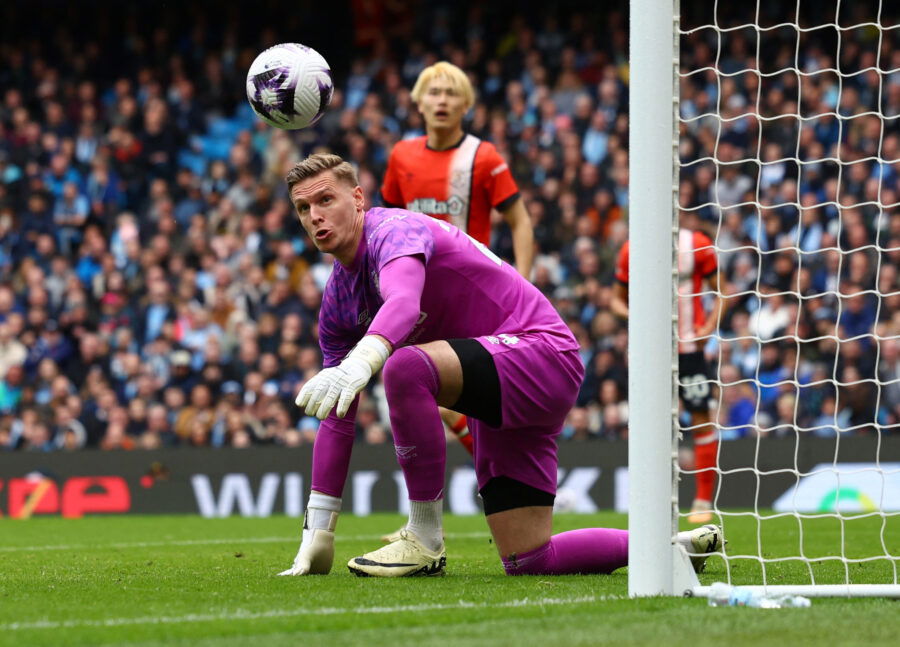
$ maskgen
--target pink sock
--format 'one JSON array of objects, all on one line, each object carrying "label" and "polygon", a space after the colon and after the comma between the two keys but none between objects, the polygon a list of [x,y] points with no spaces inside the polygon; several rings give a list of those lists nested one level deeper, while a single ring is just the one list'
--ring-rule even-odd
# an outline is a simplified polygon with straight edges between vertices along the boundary
[{"label": "pink sock", "polygon": [[552,536],[549,542],[536,549],[502,559],[505,571],[509,575],[549,575],[610,573],[619,568],[627,565],[628,551],[628,530],[597,528],[587,528],[565,532]]},{"label": "pink sock", "polygon": [[348,471],[355,431],[354,422],[359,399],[357,398],[352,404],[344,419],[338,419],[333,411],[321,424],[316,435],[313,451],[311,489],[335,497],[341,497]]},{"label": "pink sock", "polygon": [[383,375],[386,397],[389,405],[391,425],[397,458],[404,473],[410,500],[432,501],[442,497],[445,473],[446,447],[445,435],[436,400],[440,385],[436,366],[428,355],[416,347],[403,347],[396,350],[387,361],[383,369]]}]

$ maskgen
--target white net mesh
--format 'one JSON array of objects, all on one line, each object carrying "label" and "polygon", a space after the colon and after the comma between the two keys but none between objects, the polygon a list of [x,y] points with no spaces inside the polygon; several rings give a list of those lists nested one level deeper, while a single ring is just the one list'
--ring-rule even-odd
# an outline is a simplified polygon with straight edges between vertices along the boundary
[{"label": "white net mesh", "polygon": [[[710,408],[711,421],[722,439],[711,467],[705,468],[696,445],[696,462],[685,455],[681,471],[690,482],[714,471],[713,520],[721,520],[731,541],[725,561],[729,579],[738,583],[786,584],[898,583],[900,552],[900,162],[900,27],[896,2],[826,2],[693,3],[683,9],[680,29],[679,206],[683,227],[707,232],[710,243],[694,238],[695,261],[679,268],[679,345],[683,353],[695,339],[713,368],[705,382],[716,397]],[[703,251],[713,249],[718,260],[718,280],[689,280]],[[701,416],[682,413],[678,423],[687,438],[708,431]],[[698,309],[717,318],[711,335],[702,336],[702,316],[686,327],[685,317]],[[682,371],[679,386],[697,389],[697,380]],[[715,309],[716,296],[725,304],[724,313]]]}]

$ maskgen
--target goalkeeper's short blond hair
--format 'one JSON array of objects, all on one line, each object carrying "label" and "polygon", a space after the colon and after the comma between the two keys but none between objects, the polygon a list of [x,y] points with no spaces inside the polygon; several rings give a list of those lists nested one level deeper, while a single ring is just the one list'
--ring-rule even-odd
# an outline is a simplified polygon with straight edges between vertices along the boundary
[{"label": "goalkeeper's short blond hair", "polygon": [[332,171],[337,179],[354,187],[359,184],[357,173],[353,166],[336,154],[316,153],[297,163],[290,170],[285,178],[289,193],[294,185],[305,179],[315,176],[326,171]]},{"label": "goalkeeper's short blond hair", "polygon": [[446,78],[465,101],[467,110],[475,104],[475,91],[468,77],[464,71],[455,65],[446,61],[440,61],[421,71],[411,92],[411,96],[414,102],[419,103],[429,84],[436,78]]}]

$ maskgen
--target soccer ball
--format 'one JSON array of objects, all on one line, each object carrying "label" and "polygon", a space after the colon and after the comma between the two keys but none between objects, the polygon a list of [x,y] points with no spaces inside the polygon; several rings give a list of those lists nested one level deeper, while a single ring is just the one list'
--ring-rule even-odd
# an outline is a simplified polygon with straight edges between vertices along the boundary
[{"label": "soccer ball", "polygon": [[330,68],[326,60],[315,50],[297,43],[284,43],[268,48],[259,54],[250,67],[246,82],[246,89],[249,102],[256,114],[267,123],[282,129],[299,129],[307,127],[319,120],[330,102],[333,92],[333,85]]}]

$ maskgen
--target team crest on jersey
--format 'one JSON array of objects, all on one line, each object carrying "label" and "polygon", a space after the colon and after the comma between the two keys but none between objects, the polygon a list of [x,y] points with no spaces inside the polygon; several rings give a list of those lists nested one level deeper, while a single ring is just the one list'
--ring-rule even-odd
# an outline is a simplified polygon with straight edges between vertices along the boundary
[{"label": "team crest on jersey", "polygon": [[371,322],[371,317],[369,317],[368,309],[363,309],[359,314],[357,320],[357,326],[368,326]]}]

